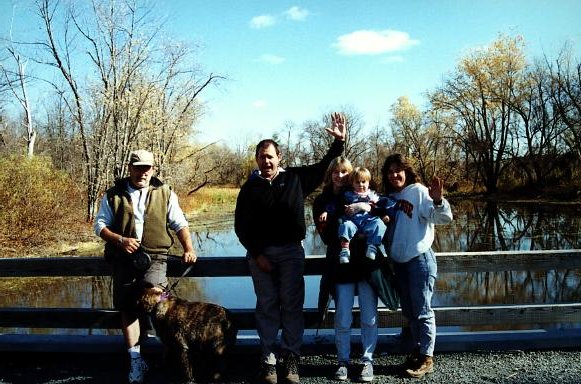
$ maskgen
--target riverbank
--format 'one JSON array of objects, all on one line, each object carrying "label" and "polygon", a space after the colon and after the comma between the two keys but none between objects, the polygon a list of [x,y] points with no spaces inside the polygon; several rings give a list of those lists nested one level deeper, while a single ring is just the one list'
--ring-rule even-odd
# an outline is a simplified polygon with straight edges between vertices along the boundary
[{"label": "riverbank", "polygon": [[[444,353],[435,355],[435,372],[421,380],[405,378],[401,375],[397,366],[401,363],[404,357],[400,355],[379,355],[375,361],[375,383],[392,383],[396,384],[419,383],[463,383],[484,384],[497,383],[572,384],[581,382],[581,350],[563,350],[561,351],[526,351],[458,353]],[[101,355],[89,354],[25,353],[2,353],[0,357],[0,384],[34,384],[81,383],[85,384],[113,382],[124,382],[127,369],[125,356],[121,354]],[[335,355],[331,354],[302,356],[300,366],[301,384],[338,383],[332,377],[335,367]],[[258,356],[253,354],[233,355],[228,360],[227,371],[222,383],[229,384],[255,383],[254,377],[257,367]],[[150,367],[146,383],[171,383],[161,361],[145,355]],[[356,381],[356,377],[350,377],[351,382]]]},{"label": "riverbank", "polygon": [[[186,214],[192,232],[211,231],[223,229],[232,226],[238,188],[229,188],[213,187],[202,189],[194,194],[180,198],[180,204]],[[42,244],[26,247],[18,247],[8,243],[0,245],[0,257],[40,257],[66,255],[89,256],[102,254],[103,242],[94,235],[91,224],[83,222],[70,222],[68,230],[59,232],[54,238]],[[545,206],[564,205],[581,205],[581,191],[574,189],[543,191],[522,191],[492,195],[455,192],[446,195],[453,202],[468,200],[485,201],[524,204],[541,204]]]}]

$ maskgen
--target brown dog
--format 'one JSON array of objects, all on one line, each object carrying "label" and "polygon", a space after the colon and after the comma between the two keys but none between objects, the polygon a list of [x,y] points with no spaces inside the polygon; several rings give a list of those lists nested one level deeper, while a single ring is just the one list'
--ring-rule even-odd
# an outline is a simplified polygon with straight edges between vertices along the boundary
[{"label": "brown dog", "polygon": [[186,300],[170,296],[161,289],[150,285],[144,288],[142,293],[138,300],[138,308],[150,314],[156,333],[166,348],[166,357],[176,357],[178,361],[184,377],[189,382],[194,382],[194,361],[198,367],[201,359],[213,366],[213,378],[218,380],[223,372],[225,361],[225,354],[229,348],[235,344],[237,331],[231,319],[230,313],[224,308],[215,304],[199,302],[190,302]]}]

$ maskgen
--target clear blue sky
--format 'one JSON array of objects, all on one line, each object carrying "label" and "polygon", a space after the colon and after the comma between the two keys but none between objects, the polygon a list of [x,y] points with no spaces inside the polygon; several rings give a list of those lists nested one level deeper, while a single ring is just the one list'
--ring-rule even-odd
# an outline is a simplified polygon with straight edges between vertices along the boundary
[{"label": "clear blue sky", "polygon": [[[443,76],[454,70],[458,59],[471,49],[489,44],[501,33],[524,36],[529,59],[546,55],[553,58],[566,41],[572,42],[578,58],[581,39],[581,0],[474,0],[458,1],[320,0],[316,1],[230,0],[161,0],[156,2],[155,11],[167,18],[167,32],[178,39],[200,44],[199,61],[205,71],[229,77],[220,87],[203,92],[202,96],[207,105],[207,112],[197,128],[201,132],[196,138],[201,141],[223,140],[230,144],[242,144],[270,136],[283,128],[286,121],[293,121],[299,126],[305,120],[318,119],[326,112],[348,105],[361,113],[368,128],[387,123],[389,118],[388,108],[401,96],[408,96],[415,104],[422,105],[425,101],[423,94],[441,84]],[[6,14],[14,0],[0,0],[0,23],[5,24]]]}]

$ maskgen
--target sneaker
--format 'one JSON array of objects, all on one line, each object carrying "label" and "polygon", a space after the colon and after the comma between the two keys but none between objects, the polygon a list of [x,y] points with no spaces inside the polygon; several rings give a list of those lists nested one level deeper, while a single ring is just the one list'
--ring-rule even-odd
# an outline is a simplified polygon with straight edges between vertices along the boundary
[{"label": "sneaker", "polygon": [[299,356],[295,355],[292,353],[288,353],[282,360],[282,370],[287,383],[294,384],[299,384],[298,364],[299,360]]},{"label": "sneaker", "polygon": [[342,248],[339,254],[339,255],[340,264],[345,264],[349,263],[350,259],[350,252],[349,248]]},{"label": "sneaker", "polygon": [[369,244],[367,248],[366,255],[366,257],[372,260],[375,260],[378,250],[377,251],[377,246],[372,244]]},{"label": "sneaker", "polygon": [[344,363],[339,363],[338,369],[336,371],[334,376],[336,380],[343,381],[347,380],[348,374],[347,365]]},{"label": "sneaker", "polygon": [[407,375],[413,378],[423,378],[426,374],[430,374],[434,372],[433,363],[433,359],[431,356],[421,355],[417,361],[415,367],[406,370]]},{"label": "sneaker", "polygon": [[373,367],[371,362],[365,362],[362,369],[359,379],[362,382],[369,382],[373,381],[374,377],[373,371]]},{"label": "sneaker", "polygon": [[351,253],[349,250],[349,248],[341,248],[341,252],[339,252],[339,263],[344,264],[348,264],[351,257]]},{"label": "sneaker", "polygon": [[277,375],[276,366],[272,364],[262,363],[258,376],[258,378],[261,383],[270,384],[277,384]]},{"label": "sneaker", "polygon": [[130,359],[130,369],[128,378],[130,384],[139,384],[143,383],[145,374],[149,368],[142,357],[136,357]]}]

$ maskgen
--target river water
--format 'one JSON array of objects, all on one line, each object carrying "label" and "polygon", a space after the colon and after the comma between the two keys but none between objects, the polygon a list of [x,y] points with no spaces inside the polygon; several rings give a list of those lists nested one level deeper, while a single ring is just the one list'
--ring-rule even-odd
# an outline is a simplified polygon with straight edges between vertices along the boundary
[{"label": "river water", "polygon": [[[437,252],[499,250],[534,250],[581,249],[581,204],[547,204],[503,203],[472,201],[452,201],[454,220],[452,224],[436,227],[436,238],[433,248]],[[488,272],[470,273],[441,273],[438,278],[434,300],[434,306],[457,306],[488,304],[568,303],[581,301],[581,271],[576,269],[564,270]],[[58,307],[111,308],[110,279],[106,277],[85,278],[34,278],[34,284],[27,284],[27,290],[14,295],[0,297],[0,305],[6,307]],[[255,300],[251,279],[247,277],[213,277],[209,278],[182,278],[177,287],[178,295],[190,300],[214,302],[230,308],[254,308]],[[193,233],[193,239],[199,257],[210,256],[243,256],[245,251],[238,241],[233,230],[233,217],[220,226],[213,225]],[[325,253],[325,249],[313,226],[309,211],[306,218],[309,225],[304,245],[307,255],[321,255]],[[319,277],[307,276],[305,308],[316,307]],[[58,332],[75,333],[87,332],[83,330],[66,330]]]}]

